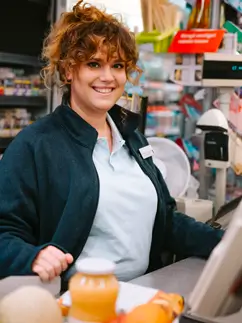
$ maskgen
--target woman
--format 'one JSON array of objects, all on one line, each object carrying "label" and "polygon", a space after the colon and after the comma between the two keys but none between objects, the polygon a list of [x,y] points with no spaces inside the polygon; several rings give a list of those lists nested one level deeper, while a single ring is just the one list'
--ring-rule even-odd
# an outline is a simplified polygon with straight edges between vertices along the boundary
[{"label": "woman", "polygon": [[123,110],[115,104],[122,94],[129,75],[134,72],[140,73],[137,63],[138,56],[133,35],[114,17],[91,6],[83,5],[81,0],[74,7],[72,12],[64,13],[50,33],[45,42],[43,55],[47,62],[44,72],[45,83],[51,81],[57,83],[65,89],[62,103],[53,113],[36,122],[22,131],[7,149],[0,164],[0,276],[38,274],[42,280],[50,280],[59,275],[66,279],[72,274],[72,266],[79,257],[105,257],[116,262],[118,279],[129,280],[162,266],[161,255],[166,250],[179,255],[208,257],[213,248],[221,240],[222,232],[175,212],[175,202],[170,196],[162,176],[153,163],[147,147],[148,143],[137,129],[139,121],[138,115]]}]

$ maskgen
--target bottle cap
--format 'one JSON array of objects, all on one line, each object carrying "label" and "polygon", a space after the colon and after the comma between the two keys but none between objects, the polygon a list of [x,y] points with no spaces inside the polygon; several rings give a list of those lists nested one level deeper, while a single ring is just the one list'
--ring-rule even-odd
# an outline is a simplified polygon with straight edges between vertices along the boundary
[{"label": "bottle cap", "polygon": [[77,260],[75,265],[77,272],[79,272],[91,275],[102,275],[113,274],[115,269],[115,263],[109,260],[101,258],[83,258],[85,259]]}]

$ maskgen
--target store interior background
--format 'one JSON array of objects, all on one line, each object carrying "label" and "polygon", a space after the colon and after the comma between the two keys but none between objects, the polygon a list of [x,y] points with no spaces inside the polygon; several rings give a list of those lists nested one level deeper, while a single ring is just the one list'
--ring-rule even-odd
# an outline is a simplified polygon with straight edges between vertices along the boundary
[{"label": "store interior background", "polygon": [[[43,40],[51,25],[63,11],[70,10],[77,0],[12,0],[4,4],[0,11],[0,152],[3,153],[16,134],[24,127],[44,115],[52,111],[58,104],[61,96],[57,89],[46,90],[39,74],[41,67],[40,57]],[[146,111],[147,122],[145,132],[146,136],[163,136],[176,142],[182,141],[187,150],[185,152],[189,160],[193,176],[196,181],[193,184],[191,196],[194,198],[198,197],[199,174],[199,145],[194,134],[195,127],[194,120],[187,118],[181,113],[178,103],[184,92],[185,88],[172,82],[165,77],[158,81],[161,91],[156,95],[151,91],[148,95],[148,107],[165,106],[166,110],[161,130],[154,129],[151,117]],[[132,31],[143,31],[143,26],[140,0],[90,0],[86,2],[100,6],[104,6],[109,13],[118,13]],[[241,176],[237,176],[232,169],[229,169],[227,179],[227,199],[230,200],[242,194],[242,185]],[[167,74],[163,68],[167,63],[167,55],[161,55],[158,59],[150,55],[144,57],[146,65],[151,72],[159,66],[162,75]],[[209,170],[207,182],[209,185],[206,198],[213,200],[214,196],[214,181],[215,175],[213,170]],[[185,6],[185,0],[171,0],[183,9]],[[5,93],[3,93],[3,82],[6,78],[9,83],[5,84]],[[230,13],[230,21],[235,15],[233,9]],[[16,84],[20,84],[19,88],[13,85],[13,79]],[[155,65],[151,64],[156,60]]]}]

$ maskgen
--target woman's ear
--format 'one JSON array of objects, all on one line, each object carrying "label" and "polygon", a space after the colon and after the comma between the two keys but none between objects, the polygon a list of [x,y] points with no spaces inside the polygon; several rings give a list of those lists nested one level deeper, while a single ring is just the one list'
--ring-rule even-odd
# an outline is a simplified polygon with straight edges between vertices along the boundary
[{"label": "woman's ear", "polygon": [[68,82],[71,82],[72,78],[72,73],[73,72],[70,71],[66,72],[66,78]]},{"label": "woman's ear", "polygon": [[65,73],[66,79],[69,83],[70,82],[72,81],[73,77],[73,68],[70,64],[65,70],[67,71]]}]

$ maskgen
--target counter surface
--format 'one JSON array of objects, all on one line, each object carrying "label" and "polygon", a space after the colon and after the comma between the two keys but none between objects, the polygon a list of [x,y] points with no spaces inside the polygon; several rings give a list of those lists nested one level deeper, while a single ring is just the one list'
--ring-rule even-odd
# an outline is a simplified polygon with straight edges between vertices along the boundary
[{"label": "counter surface", "polygon": [[131,281],[131,283],[143,286],[148,287],[159,289],[168,292],[177,293],[187,297],[194,287],[203,269],[205,264],[205,260],[200,259],[196,258],[189,258],[173,264],[156,271],[140,277]]},{"label": "counter surface", "polygon": [[[201,259],[195,258],[188,258],[188,259],[178,262],[166,267],[131,281],[131,283],[143,286],[148,287],[154,288],[162,290],[166,292],[172,292],[177,293],[187,298],[192,291],[205,265],[206,261]],[[228,317],[221,318],[213,321],[213,322],[228,323],[242,323],[241,317],[242,315],[240,311],[239,314],[235,314]],[[178,319],[173,323],[201,323],[201,321],[194,320],[190,320],[187,318],[183,318],[178,321]]]}]

